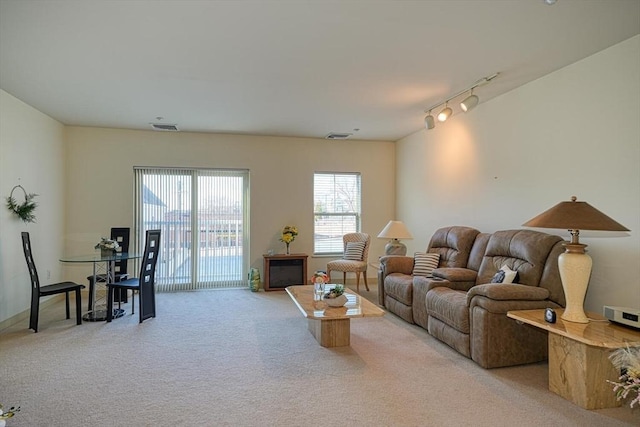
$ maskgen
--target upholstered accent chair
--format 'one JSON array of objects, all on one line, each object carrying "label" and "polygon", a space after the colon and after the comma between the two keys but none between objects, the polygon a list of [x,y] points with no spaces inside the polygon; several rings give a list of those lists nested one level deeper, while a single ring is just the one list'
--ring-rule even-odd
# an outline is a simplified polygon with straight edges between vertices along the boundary
[{"label": "upholstered accent chair", "polygon": [[368,254],[370,243],[370,235],[365,233],[348,233],[343,236],[344,254],[342,259],[331,261],[327,264],[327,275],[331,280],[331,271],[339,271],[343,272],[343,283],[346,283],[346,272],[352,272],[356,274],[356,291],[359,292],[360,274],[362,273],[364,277],[365,290],[369,291],[367,279]]}]

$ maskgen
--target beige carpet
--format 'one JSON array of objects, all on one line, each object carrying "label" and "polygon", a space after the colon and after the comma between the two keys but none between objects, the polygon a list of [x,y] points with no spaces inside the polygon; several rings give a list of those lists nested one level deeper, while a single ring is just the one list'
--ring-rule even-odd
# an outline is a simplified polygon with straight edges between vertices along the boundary
[{"label": "beige carpet", "polygon": [[[485,370],[434,339],[419,327],[409,325],[391,314],[378,318],[352,320],[351,347],[332,349],[321,348],[307,330],[306,321],[285,292],[253,293],[247,290],[222,290],[157,295],[158,317],[139,324],[130,314],[109,324],[102,322],[75,326],[74,320],[65,320],[63,303],[44,310],[37,335],[27,329],[27,321],[0,332],[0,402],[6,406],[21,405],[22,411],[8,422],[8,427],[61,426],[345,426],[607,426],[640,425],[640,411],[623,407],[589,412],[547,391],[547,364]],[[375,291],[366,295],[375,301]]]}]

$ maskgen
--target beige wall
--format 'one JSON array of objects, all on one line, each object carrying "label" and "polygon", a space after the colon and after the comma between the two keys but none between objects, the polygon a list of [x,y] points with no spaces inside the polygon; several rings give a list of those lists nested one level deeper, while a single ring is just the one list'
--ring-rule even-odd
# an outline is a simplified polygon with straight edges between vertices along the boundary
[{"label": "beige wall", "polygon": [[[35,255],[42,279],[61,280],[63,276],[86,284],[87,266],[62,268],[58,260],[60,254],[86,252],[112,225],[132,225],[132,166],[178,166],[246,168],[251,170],[251,266],[262,268],[262,252],[283,249],[277,235],[284,224],[295,224],[302,230],[292,250],[312,253],[312,171],[361,171],[363,179],[363,230],[375,236],[391,217],[404,220],[416,239],[405,241],[410,251],[423,250],[436,227],[462,223],[487,231],[515,228],[542,211],[575,194],[633,230],[625,237],[610,237],[607,233],[583,232],[581,240],[586,244],[595,262],[586,307],[600,312],[603,304],[640,307],[640,74],[640,35],[479,106],[467,115],[459,114],[430,131],[419,131],[397,142],[343,141],[228,135],[178,133],[66,127],[0,90],[0,192],[4,200],[17,182],[38,196],[37,223],[25,225],[0,208],[0,322],[28,308],[30,291],[27,272],[20,246],[19,231],[32,231]],[[370,260],[383,252],[384,241],[374,237]],[[326,266],[326,258],[310,258],[310,271]],[[552,231],[566,237],[566,231]]]},{"label": "beige wall", "polygon": [[[518,228],[526,221],[557,203],[576,195],[632,230],[624,237],[611,237],[611,233],[582,231],[581,237],[593,259],[593,270],[586,302],[587,309],[601,313],[603,304],[640,308],[640,35],[626,41],[478,106],[469,114],[459,114],[430,131],[421,130],[397,142],[396,165],[397,217],[405,222],[416,238],[408,244],[410,251],[425,249],[434,230],[445,225],[470,225],[487,232],[503,229]],[[565,230],[541,230],[567,237]]]},{"label": "beige wall", "polygon": [[[28,231],[31,237],[34,257],[41,281],[61,281],[61,266],[58,260],[63,248],[64,206],[64,158],[63,127],[60,123],[41,113],[4,91],[0,90],[0,280],[0,322],[27,309],[30,303],[30,280],[21,245],[20,231]],[[14,186],[20,184],[27,192],[37,194],[36,223],[24,223],[5,208],[6,200]],[[23,201],[23,194],[17,189],[13,196],[19,201]]]},{"label": "beige wall", "polygon": [[[395,145],[391,142],[357,141],[333,141],[314,139],[191,133],[177,133],[77,127],[66,127],[67,188],[66,237],[65,251],[69,253],[90,251],[101,235],[105,235],[112,226],[133,226],[133,166],[166,166],[249,169],[250,173],[250,266],[259,268],[262,274],[262,255],[272,248],[277,253],[284,253],[284,244],[278,241],[282,227],[288,224],[299,226],[299,234],[291,248],[293,252],[302,252],[312,255],[313,249],[313,171],[333,171],[358,172],[362,174],[363,231],[373,235],[370,257],[372,262],[383,252],[385,241],[374,237],[394,215],[395,161]],[[71,279],[86,282],[87,267],[71,266],[65,269]],[[307,270],[326,269],[327,258],[309,257]],[[376,269],[370,269],[367,276],[375,277]]]}]

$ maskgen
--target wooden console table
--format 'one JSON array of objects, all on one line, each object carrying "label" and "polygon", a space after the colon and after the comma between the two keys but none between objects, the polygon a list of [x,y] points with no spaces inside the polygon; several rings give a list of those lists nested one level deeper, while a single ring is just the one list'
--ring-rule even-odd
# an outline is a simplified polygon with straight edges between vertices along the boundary
[{"label": "wooden console table", "polygon": [[544,309],[538,310],[528,310],[508,311],[507,316],[520,322],[548,331],[549,363],[549,390],[586,409],[599,409],[620,406],[612,387],[606,380],[617,381],[620,375],[608,358],[612,349],[640,346],[640,332],[610,322],[604,317],[594,313],[587,313],[588,318],[597,320],[584,324],[561,320],[563,309],[556,309],[557,323],[549,323],[544,320]]},{"label": "wooden console table", "polygon": [[291,285],[304,285],[307,281],[307,261],[308,255],[303,253],[289,255],[285,254],[263,255],[264,261],[264,291],[282,290]]}]

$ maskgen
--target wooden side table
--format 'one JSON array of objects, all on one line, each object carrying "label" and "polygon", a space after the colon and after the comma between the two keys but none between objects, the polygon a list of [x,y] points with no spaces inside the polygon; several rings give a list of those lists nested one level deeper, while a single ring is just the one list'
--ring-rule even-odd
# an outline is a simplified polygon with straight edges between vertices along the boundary
[{"label": "wooden side table", "polygon": [[307,261],[308,255],[303,253],[289,255],[285,254],[263,255],[264,261],[264,291],[283,290],[288,286],[295,285],[304,285],[307,281]]},{"label": "wooden side table", "polygon": [[617,381],[620,375],[607,357],[612,349],[640,346],[640,332],[611,323],[604,317],[594,313],[587,313],[588,318],[597,320],[585,324],[563,321],[561,317],[563,310],[557,308],[557,323],[549,323],[544,320],[544,309],[526,310],[508,311],[507,316],[520,322],[548,331],[549,353],[549,390],[586,409],[599,409],[620,406],[612,387],[606,380]]}]

